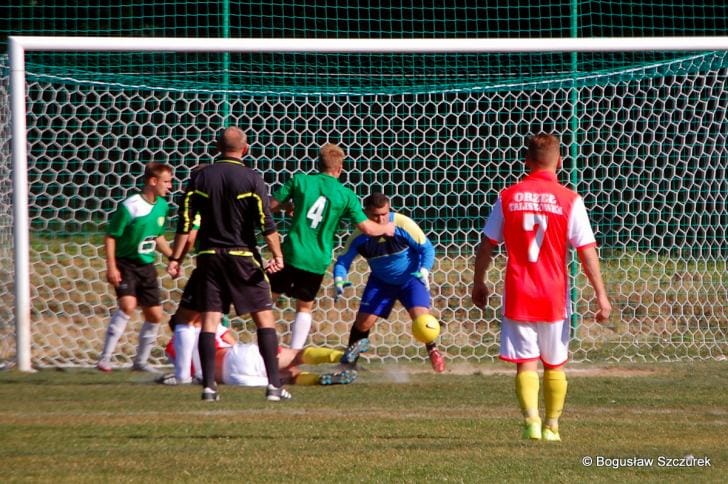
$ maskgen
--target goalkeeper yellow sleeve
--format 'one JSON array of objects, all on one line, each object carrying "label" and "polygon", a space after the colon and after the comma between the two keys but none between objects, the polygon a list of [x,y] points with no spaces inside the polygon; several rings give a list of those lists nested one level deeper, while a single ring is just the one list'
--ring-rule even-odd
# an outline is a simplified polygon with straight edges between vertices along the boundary
[{"label": "goalkeeper yellow sleeve", "polygon": [[536,418],[539,416],[538,409],[539,382],[539,374],[535,371],[523,371],[516,374],[516,393],[524,418]]},{"label": "goalkeeper yellow sleeve", "polygon": [[558,420],[562,413],[566,397],[568,384],[566,379],[565,372],[561,370],[556,371],[546,369],[544,372],[544,390],[545,412],[546,424],[553,427],[558,425]]},{"label": "goalkeeper yellow sleeve", "polygon": [[301,372],[296,376],[295,381],[295,385],[318,385],[320,377],[318,374],[307,372]]},{"label": "goalkeeper yellow sleeve", "polygon": [[344,353],[341,351],[328,348],[314,347],[308,347],[303,350],[302,359],[303,363],[313,365],[318,364],[335,363],[339,362]]}]

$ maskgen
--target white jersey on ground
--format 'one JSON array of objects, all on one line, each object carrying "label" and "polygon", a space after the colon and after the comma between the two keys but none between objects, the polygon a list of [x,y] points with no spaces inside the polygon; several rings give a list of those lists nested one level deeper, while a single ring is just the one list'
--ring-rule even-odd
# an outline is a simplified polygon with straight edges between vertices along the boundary
[{"label": "white jersey on ground", "polygon": [[229,349],[222,362],[222,379],[224,384],[246,386],[265,386],[269,383],[264,362],[257,345],[244,343],[237,343]]}]

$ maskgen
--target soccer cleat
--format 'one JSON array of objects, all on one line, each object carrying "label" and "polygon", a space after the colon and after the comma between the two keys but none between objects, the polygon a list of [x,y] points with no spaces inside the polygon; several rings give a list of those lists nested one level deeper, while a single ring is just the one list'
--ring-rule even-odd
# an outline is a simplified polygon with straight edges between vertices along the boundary
[{"label": "soccer cleat", "polygon": [[339,362],[340,364],[345,365],[355,365],[361,353],[366,352],[369,348],[369,342],[368,338],[364,338],[357,341],[348,347],[346,349]]},{"label": "soccer cleat", "polygon": [[292,399],[292,395],[288,391],[282,387],[276,387],[272,384],[268,384],[266,391],[266,399],[269,401],[275,401],[288,400]]},{"label": "soccer cleat", "polygon": [[132,371],[139,372],[146,372],[156,374],[162,373],[160,371],[150,365],[146,363],[134,363],[132,367]]},{"label": "soccer cleat", "polygon": [[191,384],[193,379],[186,381],[178,381],[176,378],[174,373],[168,373],[158,377],[155,381],[158,383],[166,385],[170,385]]},{"label": "soccer cleat", "polygon": [[544,426],[542,434],[542,440],[547,441],[556,442],[560,442],[561,440],[558,430],[558,428],[554,429],[548,426]]},{"label": "soccer cleat", "polygon": [[323,385],[348,384],[353,382],[357,378],[358,374],[356,370],[350,369],[332,373],[322,374],[319,379],[319,384]]},{"label": "soccer cleat", "polygon": [[202,401],[211,402],[219,401],[220,398],[218,392],[208,387],[205,387],[201,395],[201,399]]},{"label": "soccer cleat", "polygon": [[106,373],[111,372],[113,368],[112,367],[109,361],[105,360],[99,360],[96,365],[96,369],[102,372]]},{"label": "soccer cleat", "polygon": [[433,370],[437,373],[441,373],[445,371],[445,362],[443,357],[439,350],[435,347],[434,347],[428,351],[429,357]]},{"label": "soccer cleat", "polygon": [[525,440],[541,440],[542,436],[541,423],[540,419],[535,419],[531,420],[529,419],[524,422],[522,437]]}]

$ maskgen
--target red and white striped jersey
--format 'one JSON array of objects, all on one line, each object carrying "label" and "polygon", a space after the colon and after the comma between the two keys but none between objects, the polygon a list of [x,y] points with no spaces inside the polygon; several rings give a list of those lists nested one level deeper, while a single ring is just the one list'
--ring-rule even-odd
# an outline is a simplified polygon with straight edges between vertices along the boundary
[{"label": "red and white striped jersey", "polygon": [[503,298],[504,314],[509,319],[528,322],[552,322],[566,319],[570,313],[568,291],[567,257],[570,248],[582,249],[596,245],[594,236],[582,198],[575,192],[558,183],[556,175],[549,171],[537,171],[527,175],[522,181],[503,190],[490,215],[483,230],[484,235],[494,244],[505,243],[507,254],[507,263]]}]

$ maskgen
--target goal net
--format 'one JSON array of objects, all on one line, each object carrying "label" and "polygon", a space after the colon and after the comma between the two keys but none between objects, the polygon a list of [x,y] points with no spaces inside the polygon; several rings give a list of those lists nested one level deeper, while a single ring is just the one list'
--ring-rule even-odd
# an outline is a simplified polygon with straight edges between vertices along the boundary
[{"label": "goal net", "polygon": [[[472,261],[484,221],[500,190],[523,176],[524,141],[529,134],[543,130],[561,135],[565,161],[559,179],[582,193],[600,245],[603,273],[615,310],[609,324],[594,323],[592,295],[576,264],[574,269],[572,361],[636,361],[724,358],[728,350],[728,236],[727,59],[725,50],[678,49],[670,52],[446,52],[353,52],[167,53],[119,52],[101,57],[96,70],[76,63],[78,54],[29,54],[26,62],[27,158],[29,235],[28,268],[15,266],[9,80],[7,58],[0,68],[0,363],[16,359],[16,271],[29,270],[31,355],[34,367],[91,367],[98,357],[115,296],[105,279],[103,230],[117,203],[138,189],[145,162],[169,162],[174,168],[176,194],[193,166],[211,161],[213,140],[224,125],[237,125],[248,131],[252,146],[247,160],[275,190],[294,173],[316,171],[315,153],[324,142],[340,143],[349,155],[342,181],[361,197],[378,190],[390,195],[393,209],[412,217],[432,240],[437,254],[432,279],[433,312],[443,324],[439,344],[450,363],[495,361],[498,351],[500,300],[494,296],[484,312],[471,306]],[[326,277],[314,310],[311,343],[344,347],[369,270],[361,259],[352,269],[353,292],[337,303],[332,298],[331,277]],[[388,320],[380,320],[373,331],[371,360],[385,363],[425,360],[424,347],[413,340],[408,314],[398,306]],[[142,317],[134,315],[117,349],[114,364],[131,365]],[[196,71],[184,72],[182,59],[173,71],[144,71],[141,56],[195,58]],[[165,313],[174,313],[185,279],[172,281],[159,261]],[[294,312],[292,302],[283,299],[278,314],[280,335],[285,344]],[[232,317],[233,326],[243,341],[255,338],[254,326],[247,317]],[[500,253],[489,276],[497,294],[502,292],[504,257]],[[170,334],[165,324],[152,357],[154,364],[166,364],[161,350]],[[278,217],[280,231],[285,235],[289,219]],[[338,246],[352,229],[342,226]]]}]

